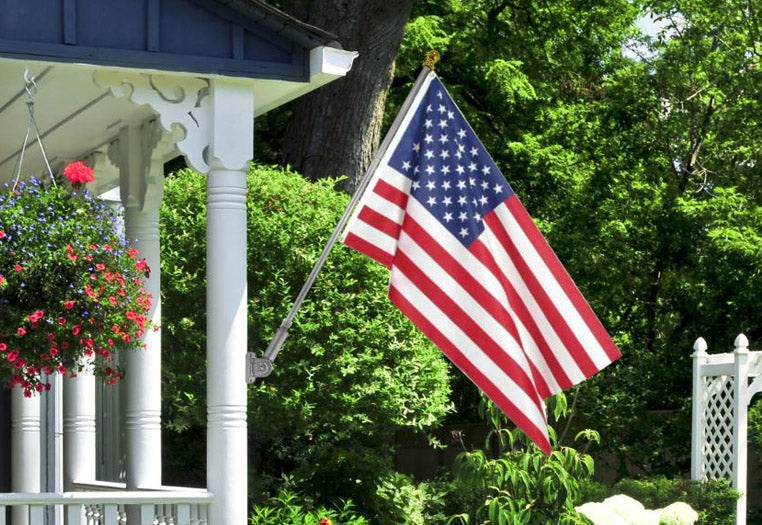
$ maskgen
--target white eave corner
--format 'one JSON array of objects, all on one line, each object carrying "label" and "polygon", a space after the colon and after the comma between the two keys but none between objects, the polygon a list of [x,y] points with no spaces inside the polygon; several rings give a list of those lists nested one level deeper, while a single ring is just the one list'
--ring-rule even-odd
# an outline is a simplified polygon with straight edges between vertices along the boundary
[{"label": "white eave corner", "polygon": [[321,87],[330,82],[346,76],[358,55],[357,51],[349,51],[329,46],[323,45],[310,50],[310,57],[309,61],[310,75],[308,82],[275,81],[259,81],[254,83],[255,107],[255,116],[261,115],[292,100]]},{"label": "white eave corner", "polygon": [[322,85],[333,80],[344,76],[350,71],[354,61],[358,57],[358,52],[345,50],[326,46],[320,46],[310,50],[310,84],[315,84]]}]

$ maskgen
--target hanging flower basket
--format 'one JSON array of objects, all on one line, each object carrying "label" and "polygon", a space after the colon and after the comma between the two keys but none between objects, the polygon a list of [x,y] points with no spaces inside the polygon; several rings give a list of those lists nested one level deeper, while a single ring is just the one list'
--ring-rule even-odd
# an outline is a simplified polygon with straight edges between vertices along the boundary
[{"label": "hanging flower basket", "polygon": [[96,373],[113,385],[122,375],[113,358],[117,350],[142,347],[141,336],[150,326],[147,316],[152,300],[142,285],[149,272],[145,262],[121,234],[121,219],[116,209],[92,197],[82,186],[93,179],[92,169],[79,162],[68,166],[64,172],[74,189],[48,186],[36,180],[0,189],[0,380],[10,387],[22,387],[26,397],[51,388],[45,377],[56,373],[74,375],[90,362]]}]

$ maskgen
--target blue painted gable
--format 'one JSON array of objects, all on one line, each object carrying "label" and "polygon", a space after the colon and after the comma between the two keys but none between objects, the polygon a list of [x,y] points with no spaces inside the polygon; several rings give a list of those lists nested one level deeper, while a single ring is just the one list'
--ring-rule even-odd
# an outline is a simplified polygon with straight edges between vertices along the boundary
[{"label": "blue painted gable", "polygon": [[19,58],[59,62],[71,62],[207,74],[307,81],[309,76],[308,65],[309,49],[331,41],[331,35],[302,24],[256,0],[0,0],[0,57]]}]

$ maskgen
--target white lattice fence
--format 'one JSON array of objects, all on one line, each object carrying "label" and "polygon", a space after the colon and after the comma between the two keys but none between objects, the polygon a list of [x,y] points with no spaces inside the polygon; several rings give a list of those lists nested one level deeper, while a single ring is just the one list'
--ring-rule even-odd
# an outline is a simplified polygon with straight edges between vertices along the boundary
[{"label": "white lattice fence", "polygon": [[723,375],[716,377],[701,377],[704,389],[702,397],[704,430],[702,453],[704,457],[702,478],[715,479],[731,479],[733,471],[733,407],[734,381],[732,376]]},{"label": "white lattice fence", "polygon": [[703,338],[699,338],[694,345],[693,366],[692,462],[692,478],[697,480],[718,479],[729,479],[735,489],[742,493],[737,506],[736,525],[746,525],[746,519],[747,409],[753,395],[762,390],[762,352],[749,352],[748,339],[742,334],[735,339],[735,352],[711,355],[706,352],[707,344]]}]

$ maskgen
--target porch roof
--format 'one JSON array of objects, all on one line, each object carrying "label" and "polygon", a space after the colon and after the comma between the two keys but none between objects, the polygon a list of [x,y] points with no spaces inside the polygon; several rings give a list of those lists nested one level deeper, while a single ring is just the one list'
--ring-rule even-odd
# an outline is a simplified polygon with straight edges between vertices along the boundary
[{"label": "porch roof", "polygon": [[[232,77],[249,86],[255,100],[255,117],[347,74],[357,53],[342,50],[331,34],[301,22],[259,0],[17,0],[0,0],[0,183],[12,177],[29,119],[24,77],[25,69],[37,80],[34,111],[53,169],[98,151],[105,154],[123,126],[161,116],[155,104],[129,100],[137,87],[130,79],[143,75],[160,104],[179,106],[191,100],[189,109],[203,110],[200,105],[208,90],[193,83],[196,78],[208,83],[214,77]],[[157,148],[154,155],[167,158],[178,155],[175,145],[188,135],[187,126],[168,125],[166,118],[161,124],[172,137]],[[45,168],[35,142],[25,154],[23,174],[42,174]],[[118,172],[100,174],[98,192],[116,186]],[[104,72],[117,79],[124,78],[124,86],[108,85],[93,79]],[[204,172],[200,150],[189,163]]]},{"label": "porch roof", "polygon": [[80,63],[201,74],[302,81],[309,81],[309,51],[317,46],[339,47],[335,36],[300,21],[259,0],[92,0],[0,0],[0,57],[70,63]]}]

